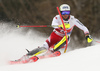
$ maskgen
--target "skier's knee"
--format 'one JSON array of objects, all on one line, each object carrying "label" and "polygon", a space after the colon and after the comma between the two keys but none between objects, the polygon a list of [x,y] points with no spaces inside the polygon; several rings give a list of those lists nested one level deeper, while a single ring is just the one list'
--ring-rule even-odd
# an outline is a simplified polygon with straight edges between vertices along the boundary
[{"label": "skier's knee", "polygon": [[45,49],[49,49],[49,46],[47,42],[44,42],[42,47],[47,48]]}]

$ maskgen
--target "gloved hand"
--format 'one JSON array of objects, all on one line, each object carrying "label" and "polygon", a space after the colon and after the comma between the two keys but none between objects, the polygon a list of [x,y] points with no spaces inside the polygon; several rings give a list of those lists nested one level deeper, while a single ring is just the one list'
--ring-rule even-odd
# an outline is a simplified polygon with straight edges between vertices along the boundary
[{"label": "gloved hand", "polygon": [[[66,29],[67,27],[67,29],[70,28],[70,24],[68,23],[64,23]],[[63,29],[63,27],[64,29],[63,24],[57,26],[61,28]]]},{"label": "gloved hand", "polygon": [[90,36],[92,35],[86,35],[86,39],[88,43],[91,43],[93,40],[94,39]]}]

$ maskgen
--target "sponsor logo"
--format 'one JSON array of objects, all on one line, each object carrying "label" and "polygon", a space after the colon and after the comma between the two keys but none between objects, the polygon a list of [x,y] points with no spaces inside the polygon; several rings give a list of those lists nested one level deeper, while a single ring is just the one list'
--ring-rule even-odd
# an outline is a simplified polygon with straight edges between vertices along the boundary
[{"label": "sponsor logo", "polygon": [[69,7],[65,6],[64,5],[63,9],[67,9],[65,8],[69,9],[67,8]]}]

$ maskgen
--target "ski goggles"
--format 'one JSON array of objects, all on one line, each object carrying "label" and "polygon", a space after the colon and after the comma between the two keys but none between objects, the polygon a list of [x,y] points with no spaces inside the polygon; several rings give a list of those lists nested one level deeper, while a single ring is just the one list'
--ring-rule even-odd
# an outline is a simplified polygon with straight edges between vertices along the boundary
[{"label": "ski goggles", "polygon": [[70,11],[61,11],[62,16],[63,15],[67,15],[65,14],[69,15],[70,13]]}]

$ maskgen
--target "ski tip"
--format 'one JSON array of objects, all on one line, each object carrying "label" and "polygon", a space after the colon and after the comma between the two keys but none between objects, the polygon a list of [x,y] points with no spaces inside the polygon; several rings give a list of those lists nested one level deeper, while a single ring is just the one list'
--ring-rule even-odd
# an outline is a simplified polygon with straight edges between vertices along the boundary
[{"label": "ski tip", "polygon": [[9,65],[18,64],[17,62],[13,61],[8,61],[8,63]]}]

